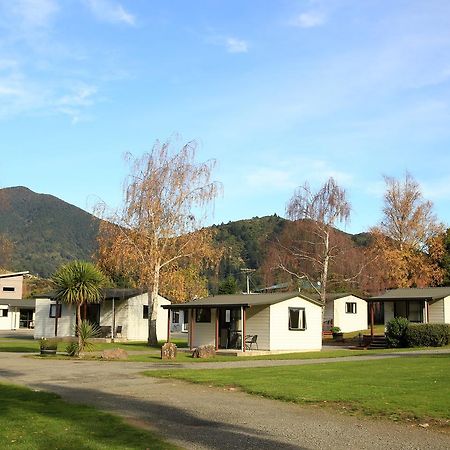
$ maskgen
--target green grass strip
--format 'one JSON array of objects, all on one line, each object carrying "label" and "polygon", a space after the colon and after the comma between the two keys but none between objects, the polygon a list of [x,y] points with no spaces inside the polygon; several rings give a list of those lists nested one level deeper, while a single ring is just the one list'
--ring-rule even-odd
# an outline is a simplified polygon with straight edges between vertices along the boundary
[{"label": "green grass strip", "polygon": [[164,442],[152,433],[129,426],[120,418],[97,410],[91,407],[67,403],[54,393],[36,392],[29,389],[12,385],[0,384],[1,411],[0,418],[0,448],[4,449],[37,450],[45,449],[76,450],[146,449],[159,450],[173,449],[178,448]]},{"label": "green grass strip", "polygon": [[298,403],[336,403],[339,407],[379,416],[389,416],[394,419],[402,418],[421,419],[450,419],[450,355],[404,357],[384,360],[342,362],[329,364],[325,363],[313,365],[284,366],[212,370],[163,370],[145,372],[146,376],[177,379],[198,383],[205,383],[217,386],[235,386],[249,393],[280,400]]}]

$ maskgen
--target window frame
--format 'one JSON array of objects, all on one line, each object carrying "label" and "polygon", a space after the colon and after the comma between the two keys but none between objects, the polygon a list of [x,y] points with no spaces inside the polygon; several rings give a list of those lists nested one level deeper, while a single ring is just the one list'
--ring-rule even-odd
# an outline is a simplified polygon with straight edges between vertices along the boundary
[{"label": "window frame", "polygon": [[[288,327],[289,331],[305,331],[307,328],[306,312],[306,308],[304,307],[289,307],[288,310]],[[298,324],[296,325],[300,325],[300,316],[301,318],[301,325],[303,325],[303,327],[295,327],[291,326],[291,312],[293,312],[294,311],[298,311]]]},{"label": "window frame", "polygon": [[[62,306],[60,303],[54,303],[50,304],[49,314],[49,318],[57,318],[61,318]],[[56,316],[57,313],[57,317]]]},{"label": "window frame", "polygon": [[149,316],[149,306],[147,305],[142,305],[143,307],[143,313],[142,318],[146,320],[148,320]]},{"label": "window frame", "polygon": [[180,310],[172,310],[172,324],[179,324],[180,322]]},{"label": "window frame", "polygon": [[2,289],[3,292],[15,292],[15,287],[11,286],[3,286]]},{"label": "window frame", "polygon": [[[9,308],[1,308],[0,311],[0,317],[8,317],[9,312]],[[5,313],[6,311],[6,315]]]},{"label": "window frame", "polygon": [[[355,302],[346,302],[345,305],[345,313],[348,314],[357,314],[357,303]],[[353,306],[354,304],[354,308]]]}]

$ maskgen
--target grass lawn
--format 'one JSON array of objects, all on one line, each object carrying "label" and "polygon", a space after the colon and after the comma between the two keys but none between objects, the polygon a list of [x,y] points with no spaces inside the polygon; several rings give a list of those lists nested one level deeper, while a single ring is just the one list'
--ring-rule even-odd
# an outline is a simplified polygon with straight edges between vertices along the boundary
[{"label": "grass lawn", "polygon": [[450,420],[450,355],[429,355],[382,360],[347,362],[301,366],[285,366],[257,368],[210,370],[161,370],[144,372],[151,377],[172,378],[218,386],[232,386],[237,387],[249,393],[286,401],[300,403],[330,404],[342,410],[357,411],[374,416],[388,416],[393,419]]},{"label": "grass lawn", "polygon": [[15,352],[34,353],[39,352],[40,348],[39,347],[39,342],[31,339],[24,339],[4,338],[0,338],[0,352]]},{"label": "grass lawn", "polygon": [[0,448],[7,449],[75,449],[142,449],[149,448],[157,450],[162,449],[175,449],[176,447],[163,441],[150,432],[134,428],[128,425],[119,417],[104,413],[90,407],[66,403],[54,394],[34,391],[13,385],[0,384],[1,411],[0,418]]}]

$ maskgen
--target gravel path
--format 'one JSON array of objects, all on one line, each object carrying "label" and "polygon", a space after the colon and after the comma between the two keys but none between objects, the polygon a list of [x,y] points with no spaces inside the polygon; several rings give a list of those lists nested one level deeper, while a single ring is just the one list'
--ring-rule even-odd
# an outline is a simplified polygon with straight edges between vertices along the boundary
[{"label": "gravel path", "polygon": [[[313,406],[304,407],[297,405],[260,398],[236,391],[174,381],[143,377],[138,373],[149,368],[148,363],[134,363],[56,360],[52,361],[25,358],[17,354],[0,353],[0,381],[26,385],[33,388],[56,392],[69,401],[94,405],[101,409],[122,415],[134,424],[155,430],[170,441],[188,449],[419,449],[450,449],[450,435],[405,424],[397,424],[382,420],[361,419]],[[207,367],[215,367],[219,364],[209,363]],[[292,361],[276,361],[280,363],[292,363]]]}]

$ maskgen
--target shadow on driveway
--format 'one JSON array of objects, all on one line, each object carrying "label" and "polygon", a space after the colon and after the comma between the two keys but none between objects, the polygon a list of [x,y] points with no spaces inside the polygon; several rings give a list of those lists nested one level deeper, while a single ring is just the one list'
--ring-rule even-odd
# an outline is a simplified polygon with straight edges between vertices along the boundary
[{"label": "shadow on driveway", "polygon": [[132,420],[133,425],[137,422],[142,422],[143,426],[150,428],[155,431],[163,437],[176,440],[188,448],[194,448],[198,445],[212,449],[261,449],[302,450],[302,446],[278,441],[262,430],[257,433],[244,425],[236,425],[213,420],[206,420],[198,417],[182,409],[149,400],[141,400],[126,396],[118,395],[90,389],[80,389],[66,386],[47,384],[33,384],[33,387],[54,392],[62,396],[65,400],[94,406],[104,411],[115,413]]}]

